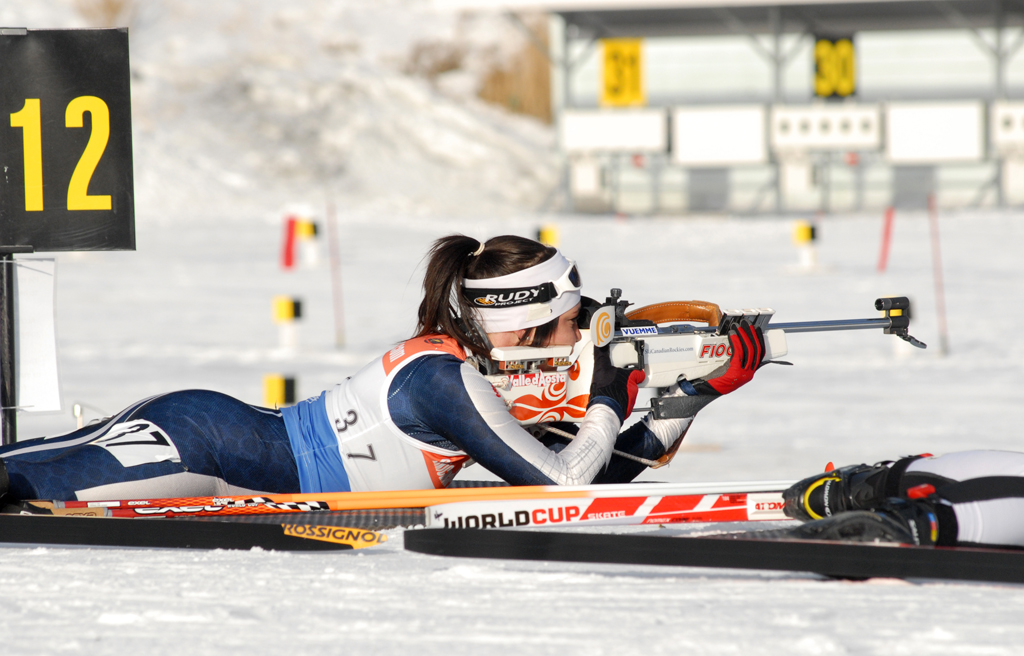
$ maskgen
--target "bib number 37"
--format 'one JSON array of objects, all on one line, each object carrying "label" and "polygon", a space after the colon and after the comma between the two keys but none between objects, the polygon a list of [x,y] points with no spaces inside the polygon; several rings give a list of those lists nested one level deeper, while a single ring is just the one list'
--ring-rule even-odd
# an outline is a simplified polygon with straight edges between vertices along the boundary
[{"label": "bib number 37", "polygon": [[181,462],[180,455],[176,447],[167,434],[157,425],[146,420],[136,420],[113,425],[104,436],[92,440],[89,444],[103,448],[116,458],[125,468],[143,464],[168,461],[173,462]]}]

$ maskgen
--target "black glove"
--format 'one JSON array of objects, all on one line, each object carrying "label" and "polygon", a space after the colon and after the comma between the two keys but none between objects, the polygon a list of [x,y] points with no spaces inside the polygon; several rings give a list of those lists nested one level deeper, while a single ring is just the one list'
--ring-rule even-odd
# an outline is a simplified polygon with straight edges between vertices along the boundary
[{"label": "black glove", "polygon": [[620,421],[624,421],[632,412],[638,392],[638,385],[644,381],[647,375],[640,368],[631,370],[614,367],[610,361],[609,346],[594,349],[594,367],[588,407],[598,403],[606,405],[614,410],[619,417]]}]

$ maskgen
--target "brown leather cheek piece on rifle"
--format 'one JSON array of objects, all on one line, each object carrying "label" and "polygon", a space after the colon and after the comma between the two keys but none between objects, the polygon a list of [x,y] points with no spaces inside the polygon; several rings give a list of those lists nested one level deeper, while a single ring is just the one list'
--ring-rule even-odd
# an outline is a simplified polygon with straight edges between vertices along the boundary
[{"label": "brown leather cheek piece on rifle", "polygon": [[[635,309],[626,313],[626,318],[632,320],[648,320],[658,324],[681,322],[701,322],[713,327],[718,326],[722,316],[721,308],[716,304],[702,301],[675,301],[655,304]],[[683,440],[679,438],[666,453],[655,461],[651,468],[659,468],[669,464],[676,454]]]},{"label": "brown leather cheek piece on rifle", "polygon": [[668,465],[676,455],[684,439],[681,438],[676,440],[668,450],[649,467],[655,469]]},{"label": "brown leather cheek piece on rifle", "polygon": [[626,312],[626,318],[632,320],[648,320],[658,324],[678,322],[702,322],[712,327],[718,326],[722,316],[721,310],[717,304],[701,301],[674,301],[649,305]]}]

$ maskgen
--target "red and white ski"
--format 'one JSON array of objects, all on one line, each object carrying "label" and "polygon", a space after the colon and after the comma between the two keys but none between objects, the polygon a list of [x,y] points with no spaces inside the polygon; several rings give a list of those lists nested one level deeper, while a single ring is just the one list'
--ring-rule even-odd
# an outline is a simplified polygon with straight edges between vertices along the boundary
[{"label": "red and white ski", "polygon": [[[672,484],[666,483],[576,486],[529,486],[300,494],[271,494],[267,495],[97,501],[36,501],[31,503],[51,510],[54,514],[117,517],[158,517],[215,516],[411,508],[430,509],[431,525],[444,525],[444,517],[458,527],[460,515],[464,527],[470,515],[478,515],[482,526],[490,526],[490,519],[484,516],[497,513],[494,526],[535,525],[568,521],[575,523],[663,523],[693,521],[744,521],[750,519],[781,519],[781,491],[789,486],[789,481]],[[522,520],[525,511],[530,521]]]},{"label": "red and white ski", "polygon": [[782,492],[740,492],[720,494],[646,495],[619,497],[564,499],[520,499],[456,502],[426,507],[426,523],[428,527],[455,528],[553,527],[579,525],[629,525],[695,522],[774,521],[789,519],[783,513]]}]

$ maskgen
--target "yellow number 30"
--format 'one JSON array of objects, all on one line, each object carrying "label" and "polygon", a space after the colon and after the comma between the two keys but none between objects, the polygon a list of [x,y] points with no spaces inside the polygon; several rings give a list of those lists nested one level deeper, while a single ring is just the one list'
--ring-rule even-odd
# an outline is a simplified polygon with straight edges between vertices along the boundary
[{"label": "yellow number 30", "polygon": [[[108,143],[110,130],[109,109],[102,99],[92,96],[82,96],[74,99],[68,104],[65,114],[65,124],[67,128],[82,128],[85,111],[92,116],[92,127],[88,143],[73,173],[68,187],[67,210],[110,210],[112,206],[110,195],[88,195],[88,186]],[[26,211],[40,211],[44,210],[43,197],[43,180],[40,99],[26,99],[24,107],[19,111],[10,115],[10,126],[23,128],[23,146],[25,171],[24,178]]]},{"label": "yellow number 30", "polygon": [[815,84],[815,92],[817,96],[826,97],[835,95],[843,97],[852,95],[856,89],[856,59],[853,43],[848,39],[841,39],[834,42],[825,39],[817,40],[815,48],[816,69]]}]

